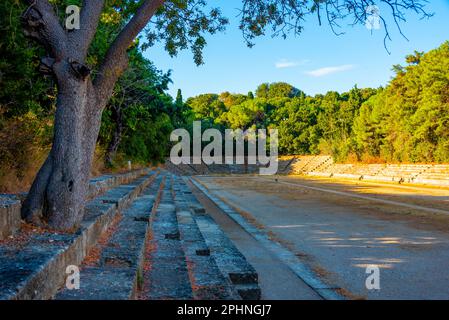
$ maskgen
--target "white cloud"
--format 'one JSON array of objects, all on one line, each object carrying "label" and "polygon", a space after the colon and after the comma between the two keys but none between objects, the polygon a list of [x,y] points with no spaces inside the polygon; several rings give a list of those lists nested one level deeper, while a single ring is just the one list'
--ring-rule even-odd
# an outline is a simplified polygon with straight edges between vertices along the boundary
[{"label": "white cloud", "polygon": [[275,63],[275,67],[279,69],[286,68],[290,68],[299,66],[307,64],[309,61],[310,60],[294,61],[290,61],[286,59],[282,59]]},{"label": "white cloud", "polygon": [[320,77],[328,75],[342,72],[351,70],[355,68],[355,66],[353,65],[342,65],[340,66],[326,67],[306,72],[306,74],[307,74],[314,77]]}]

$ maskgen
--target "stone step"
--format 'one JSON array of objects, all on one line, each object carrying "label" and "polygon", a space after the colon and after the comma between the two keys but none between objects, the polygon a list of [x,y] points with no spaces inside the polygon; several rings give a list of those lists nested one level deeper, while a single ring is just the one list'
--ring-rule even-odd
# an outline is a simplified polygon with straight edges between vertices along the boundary
[{"label": "stone step", "polygon": [[17,196],[13,195],[4,194],[0,194],[0,240],[5,239],[10,236],[14,234],[19,230],[21,222],[21,203]]},{"label": "stone step", "polygon": [[187,185],[179,178],[174,178],[173,188],[175,199],[176,211],[182,246],[185,253],[194,298],[200,300],[214,300],[218,299],[233,300],[238,300],[240,297],[233,287],[228,279],[222,275],[215,261],[211,256],[210,251],[192,215],[190,208],[191,203],[187,198],[191,193]]},{"label": "stone step", "polygon": [[[192,205],[191,211],[199,229],[217,265],[221,271],[230,281],[242,299],[257,300],[261,298],[261,291],[258,282],[258,275],[255,269],[246,259],[224,232],[221,228],[207,212],[193,195],[190,195],[190,201]],[[196,185],[195,181],[192,182]]]},{"label": "stone step", "polygon": [[124,208],[141,193],[155,177],[156,172],[151,172],[127,185],[114,188],[108,191],[102,196],[89,201],[86,206],[86,213],[79,230],[73,234],[68,234],[44,232],[39,233],[33,232],[28,236],[22,235],[23,239],[11,243],[7,241],[0,243],[0,300],[11,299],[48,299],[53,297],[57,291],[65,282],[67,265],[80,265],[87,253],[97,242],[103,232],[108,229],[119,211]]},{"label": "stone step", "polygon": [[[0,241],[14,235],[19,231],[21,223],[21,203],[25,200],[27,193],[22,193],[17,195],[13,194],[0,194]],[[138,169],[125,173],[119,174],[105,175],[91,179],[89,185],[87,200],[91,200],[104,193],[108,190],[119,185],[130,183],[134,180],[149,172],[148,169]]]},{"label": "stone step", "polygon": [[171,188],[172,184],[172,175],[167,175],[159,204],[151,219],[150,228],[150,238],[148,242],[148,250],[145,258],[148,265],[144,273],[144,287],[141,293],[141,299],[160,300],[173,299],[177,300],[192,299],[194,298],[190,281],[186,258],[180,238],[176,213],[176,209]]},{"label": "stone step", "polygon": [[254,268],[248,263],[246,259],[229,239],[226,235],[210,216],[197,212],[194,214],[196,222],[211,252],[211,254],[223,275],[227,275],[231,283],[232,283],[242,299],[248,299],[255,300],[260,299],[261,292],[258,283],[258,275]]},{"label": "stone step", "polygon": [[145,245],[147,238],[150,215],[154,208],[157,196],[163,178],[160,174],[149,187],[145,189],[140,196],[135,199],[128,209],[123,210],[121,219],[111,237],[101,250],[101,254],[97,263],[92,266],[82,267],[80,274],[81,281],[79,290],[71,290],[64,288],[57,294],[56,299],[69,300],[120,300],[135,299],[137,295],[137,290],[142,284],[143,265],[145,249]]},{"label": "stone step", "polygon": [[141,168],[143,169],[138,169],[130,171],[125,173],[104,175],[97,177],[91,179],[89,183],[88,198],[92,199],[102,194],[108,190],[114,187],[124,184],[130,183],[134,180],[148,173],[149,170],[146,168]]}]

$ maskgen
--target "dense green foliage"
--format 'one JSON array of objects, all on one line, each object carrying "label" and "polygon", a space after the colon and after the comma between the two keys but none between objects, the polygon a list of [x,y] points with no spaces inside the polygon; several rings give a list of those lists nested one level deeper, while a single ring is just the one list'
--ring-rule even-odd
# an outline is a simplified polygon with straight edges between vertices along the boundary
[{"label": "dense green foliage", "polygon": [[449,41],[440,47],[425,54],[416,53],[407,57],[407,67],[395,66],[396,76],[390,83],[386,89],[381,91],[362,106],[359,116],[355,122],[354,129],[355,149],[358,154],[382,158],[387,161],[428,162],[449,162]]},{"label": "dense green foliage", "polygon": [[[3,0],[0,4],[0,50],[0,191],[15,191],[27,188],[51,147],[56,94],[56,86],[51,78],[44,78],[39,72],[40,58],[46,54],[40,47],[24,37],[20,20],[21,13],[26,9],[24,2],[13,0]],[[104,155],[108,151],[114,131],[120,126],[120,142],[109,165],[120,166],[129,160],[140,163],[158,162],[165,157],[170,147],[168,140],[170,132],[176,127],[185,126],[182,112],[184,105],[180,96],[176,102],[166,93],[171,73],[163,73],[155,68],[152,63],[143,57],[138,40],[134,47],[129,49],[130,59],[130,68],[121,78],[117,84],[112,98],[104,113],[98,144],[95,170],[101,169]],[[132,0],[108,0],[93,43],[89,50],[88,63],[95,73],[112,40],[135,9],[136,3]],[[53,3],[60,6],[59,14],[64,14],[63,6],[69,4],[80,4],[81,1],[52,0]],[[120,110],[120,122],[114,114],[114,110]]]},{"label": "dense green foliage", "polygon": [[242,129],[255,128],[277,128],[279,132],[279,150],[281,154],[331,154],[338,161],[440,162],[449,162],[449,41],[438,48],[425,54],[417,52],[406,57],[407,66],[393,66],[396,74],[386,88],[372,89],[360,89],[356,87],[345,93],[329,92],[323,95],[309,96],[290,85],[284,83],[262,84],[256,89],[256,98],[251,94],[245,95],[226,92],[221,94],[205,94],[186,100],[194,118],[203,120],[207,127]]},{"label": "dense green foliage", "polygon": [[23,34],[19,19],[24,7],[19,1],[5,0],[0,2],[0,65],[0,192],[11,190],[11,186],[20,185],[20,180],[36,171],[43,160],[51,142],[52,132],[52,122],[48,121],[54,112],[55,92],[54,85],[51,80],[43,78],[38,71],[39,63],[37,57],[44,53],[36,46],[29,45]]},{"label": "dense green foliage", "polygon": [[[190,129],[193,120],[202,120],[204,129],[213,127],[222,130],[226,128],[278,128],[280,153],[285,154],[332,154],[337,161],[357,160],[372,161],[449,162],[449,42],[426,54],[418,52],[406,57],[406,66],[393,66],[396,74],[386,88],[372,89],[360,89],[356,87],[345,93],[329,92],[323,95],[310,96],[286,83],[263,83],[253,92],[245,94],[205,94],[189,99],[184,103],[181,90],[174,101],[166,92],[171,74],[159,71],[142,54],[142,46],[137,39],[133,47],[129,48],[130,68],[119,80],[103,116],[98,145],[100,161],[105,160],[108,165],[119,166],[127,160],[144,163],[160,161],[167,155],[170,147],[169,134],[174,128],[185,127]],[[1,182],[6,180],[15,185],[20,185],[20,179],[26,176],[33,177],[51,146],[56,90],[53,80],[39,75],[39,59],[46,54],[40,47],[24,38],[19,18],[25,7],[23,1],[3,0],[0,5],[0,98],[0,189],[7,190]],[[208,7],[203,0],[171,1],[156,14],[153,28],[147,33],[146,46],[162,40],[169,54],[176,55],[179,50],[190,48],[198,65],[203,62],[201,53],[206,43],[204,34],[222,31],[227,22],[218,9]],[[108,0],[87,59],[94,75],[111,42],[136,9],[140,2],[132,0]],[[249,44],[269,26],[278,21],[278,27],[288,23],[290,16],[280,15],[281,9],[273,4],[265,14],[268,18],[260,20],[251,19],[248,15],[266,10],[254,5],[255,1],[249,1],[250,10],[242,15],[241,28]],[[68,4],[80,4],[82,0],[51,0],[58,7],[61,18],[64,13],[63,7]]]},{"label": "dense green foliage", "polygon": [[355,88],[348,93],[340,94],[336,92],[330,92],[325,95],[309,96],[290,85],[283,83],[261,84],[256,91],[256,97],[241,94],[233,95],[227,92],[220,95],[206,94],[188,99],[186,103],[191,109],[195,119],[203,120],[203,124],[208,123],[217,128],[245,129],[270,128],[275,128],[279,130],[279,153],[284,154],[306,154],[331,153],[341,158],[347,150],[351,135],[353,121],[362,103],[372,95],[376,93],[376,90]]},{"label": "dense green foliage", "polygon": [[116,85],[115,92],[103,114],[99,140],[102,145],[110,145],[114,134],[119,134],[120,142],[116,151],[107,148],[107,152],[112,152],[113,157],[118,150],[119,160],[124,156],[135,161],[146,163],[151,161],[156,162],[163,160],[168,153],[170,133],[177,127],[185,125],[182,113],[184,107],[180,91],[177,101],[173,102],[172,98],[165,93],[170,82],[170,73],[164,74],[155,68],[150,61],[144,58],[136,48],[131,55],[130,67],[120,79]]}]

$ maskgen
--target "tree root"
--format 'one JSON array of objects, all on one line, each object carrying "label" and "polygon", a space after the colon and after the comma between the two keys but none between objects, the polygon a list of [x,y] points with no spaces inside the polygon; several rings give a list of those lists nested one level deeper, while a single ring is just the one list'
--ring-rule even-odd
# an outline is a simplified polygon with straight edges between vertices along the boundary
[{"label": "tree root", "polygon": [[44,225],[42,220],[44,211],[46,190],[52,170],[52,159],[50,154],[39,171],[32,185],[27,197],[22,206],[21,213],[22,218],[27,222],[40,226]]}]

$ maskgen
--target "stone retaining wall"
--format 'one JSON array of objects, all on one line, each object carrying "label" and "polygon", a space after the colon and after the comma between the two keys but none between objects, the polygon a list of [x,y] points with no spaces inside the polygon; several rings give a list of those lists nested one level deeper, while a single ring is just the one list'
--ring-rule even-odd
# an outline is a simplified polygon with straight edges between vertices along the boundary
[{"label": "stone retaining wall", "polygon": [[[0,194],[0,240],[6,239],[8,237],[15,234],[19,230],[21,222],[21,202],[26,198],[26,192],[19,195],[7,194]],[[90,181],[88,195],[88,200],[92,199],[114,187],[123,184],[127,184],[146,173],[149,169],[144,168],[131,171],[123,174],[105,175],[95,178]]]},{"label": "stone retaining wall", "polygon": [[19,229],[21,217],[20,213],[21,203],[19,199],[14,195],[1,194],[0,197],[0,240],[4,239],[12,235]]},{"label": "stone retaining wall", "polygon": [[73,234],[53,233],[34,234],[24,243],[18,246],[5,244],[0,246],[0,300],[16,300],[51,299],[64,283],[66,275],[66,266],[71,265],[78,266],[86,256],[89,251],[98,241],[101,236],[112,224],[119,211],[130,205],[134,200],[151,182],[156,177],[153,171],[127,185],[116,187],[106,192],[106,194],[89,202],[86,207],[86,214],[81,224],[80,230]]}]

